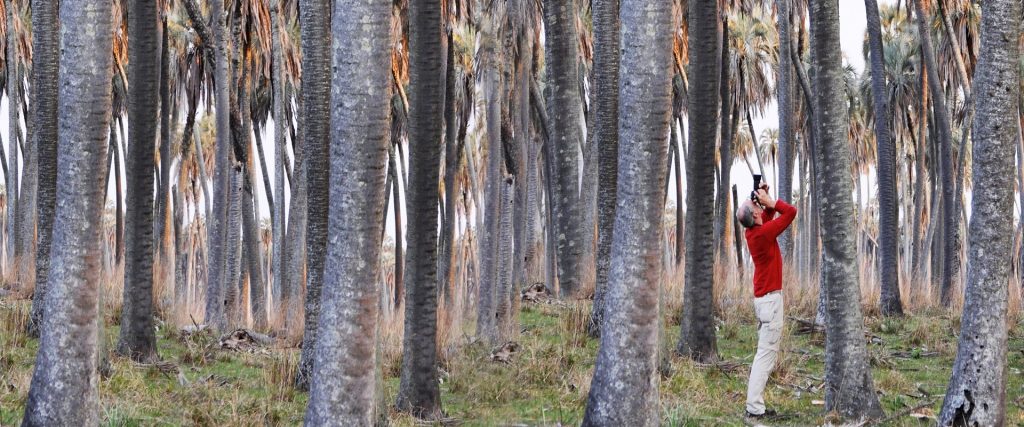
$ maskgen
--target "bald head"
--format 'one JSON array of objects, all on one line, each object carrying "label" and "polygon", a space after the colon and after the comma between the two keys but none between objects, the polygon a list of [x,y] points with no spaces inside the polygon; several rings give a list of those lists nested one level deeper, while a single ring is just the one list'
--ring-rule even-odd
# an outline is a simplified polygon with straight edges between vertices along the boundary
[{"label": "bald head", "polygon": [[750,200],[746,200],[741,204],[737,210],[736,216],[739,223],[746,228],[750,228],[756,225],[755,215],[756,208]]}]

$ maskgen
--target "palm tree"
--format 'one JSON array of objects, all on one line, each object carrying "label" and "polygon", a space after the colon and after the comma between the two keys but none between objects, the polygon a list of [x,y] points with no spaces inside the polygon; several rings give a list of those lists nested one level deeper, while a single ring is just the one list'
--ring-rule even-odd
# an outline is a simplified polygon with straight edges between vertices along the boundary
[{"label": "palm tree", "polygon": [[229,117],[230,105],[229,101],[230,81],[228,77],[226,21],[223,0],[210,0],[210,12],[215,19],[213,33],[215,52],[215,97],[216,127],[214,186],[214,199],[223,202],[214,204],[213,215],[208,220],[208,259],[205,321],[215,330],[225,330],[228,323],[226,314],[225,287],[229,276],[227,260],[228,256],[228,203],[224,203],[230,194],[231,172],[231,154],[229,149],[231,133]]},{"label": "palm tree", "polygon": [[26,55],[19,55],[18,48],[20,44],[18,38],[19,33],[20,5],[25,2],[10,1],[5,8],[7,13],[6,74],[7,95],[9,100],[8,113],[9,133],[7,155],[8,168],[5,174],[7,181],[5,187],[7,195],[6,221],[6,254],[13,261],[18,248],[17,239],[21,231],[17,228],[19,191],[19,168],[18,153],[22,138],[20,121],[21,77],[19,71],[21,67],[18,58],[26,58]]},{"label": "palm tree", "polygon": [[619,51],[620,41],[619,0],[598,0],[593,2],[594,50],[594,137],[593,144],[597,144],[599,177],[598,194],[598,244],[596,262],[595,294],[590,324],[590,335],[599,336],[603,320],[604,300],[607,293],[616,205],[618,154],[618,119]]},{"label": "palm tree", "polygon": [[[660,315],[659,299],[662,267],[660,245],[649,244],[662,238],[667,147],[666,140],[672,116],[671,60],[672,56],[672,39],[660,36],[672,23],[671,4],[660,0],[625,0],[621,2],[622,36],[621,76],[624,81],[619,90],[620,110],[619,140],[632,142],[619,148],[618,208],[616,212],[607,298],[606,316],[583,425],[658,425],[659,419],[657,356]],[[719,25],[716,2],[690,2],[690,17],[702,18],[691,24]]]},{"label": "palm tree", "polygon": [[921,0],[913,0],[916,15],[929,88],[934,95],[931,99],[940,146],[940,158],[942,174],[941,196],[945,235],[944,243],[942,247],[942,266],[940,300],[943,306],[949,306],[951,302],[954,265],[957,260],[958,221],[959,215],[956,211],[953,177],[952,154],[952,134],[950,118],[944,95],[943,81],[939,78],[936,59],[929,29],[930,15],[923,9]]},{"label": "palm tree", "polygon": [[153,253],[154,235],[153,220],[154,152],[157,135],[158,111],[160,88],[160,25],[157,0],[131,2],[129,6],[129,100],[128,119],[130,140],[127,161],[127,210],[126,257],[122,319],[117,351],[136,360],[146,361],[156,357],[156,340],[153,324]]},{"label": "palm tree", "polygon": [[331,166],[329,240],[337,243],[329,245],[324,274],[325,285],[318,329],[310,399],[305,421],[309,425],[371,425],[374,421],[374,412],[378,293],[376,283],[380,263],[365,261],[380,259],[385,172],[388,142],[388,119],[391,84],[391,56],[378,54],[388,48],[391,28],[391,2],[387,0],[358,1],[342,0],[335,2],[332,15],[333,53],[332,104]]},{"label": "palm tree", "polygon": [[438,193],[437,188],[440,172],[440,141],[442,137],[445,85],[446,46],[441,17],[442,9],[440,0],[412,1],[409,5],[409,39],[410,105],[409,138],[412,187],[407,198],[408,226],[408,253],[405,270],[407,279],[401,380],[396,406],[401,410],[420,418],[434,419],[441,417],[440,394],[437,378],[437,275]]},{"label": "palm tree", "polygon": [[881,252],[881,311],[883,315],[902,315],[902,303],[900,297],[898,270],[899,262],[898,243],[899,237],[897,201],[896,196],[896,149],[894,139],[890,137],[888,120],[889,110],[886,101],[886,85],[884,69],[884,56],[877,1],[873,0],[865,0],[867,19],[867,29],[871,53],[871,73],[877,158],[880,238]]},{"label": "palm tree", "polygon": [[324,276],[324,262],[327,250],[327,233],[329,201],[329,193],[321,189],[328,188],[330,180],[329,142],[330,132],[331,37],[330,26],[330,2],[326,0],[315,0],[304,3],[300,10],[303,56],[302,101],[305,129],[303,133],[307,172],[308,188],[318,189],[308,193],[307,249],[308,269],[306,292],[304,332],[300,364],[296,373],[296,389],[308,390],[313,361],[321,302],[321,293]]},{"label": "palm tree", "polygon": [[[690,35],[689,40],[690,63],[689,70],[689,140],[696,142],[689,148],[687,168],[687,189],[711,189],[715,187],[714,176],[715,144],[707,142],[716,140],[717,127],[715,121],[720,102],[718,94],[721,62],[719,41],[722,29],[717,2],[691,2],[689,14]],[[683,315],[677,352],[698,361],[712,361],[718,358],[713,316],[714,254],[713,241],[714,195],[711,191],[687,191],[686,258]]]},{"label": "palm tree", "polygon": [[[794,157],[798,149],[795,137],[795,124],[794,119],[796,110],[794,76],[794,65],[791,53],[793,36],[791,11],[793,4],[793,0],[779,0],[777,14],[779,49],[778,74],[776,88],[778,103],[779,130],[778,147],[779,161],[777,165],[779,171],[776,177],[779,199],[787,201],[792,201],[792,182],[794,175]],[[779,241],[783,255],[788,258],[792,253],[792,231],[787,231],[781,235]]]},{"label": "palm tree", "polygon": [[274,153],[275,157],[274,174],[274,193],[278,203],[275,206],[276,211],[273,216],[273,253],[272,258],[273,266],[271,270],[273,275],[273,306],[278,310],[288,310],[291,303],[291,290],[284,288],[291,283],[286,280],[285,268],[287,255],[286,248],[286,224],[285,173],[287,159],[285,154],[286,122],[284,110],[285,106],[284,84],[282,71],[283,61],[279,17],[281,0],[272,0],[271,5],[271,30],[273,58],[272,63],[272,75],[274,135]]},{"label": "palm tree", "polygon": [[58,6],[56,2],[39,2],[34,5],[32,12],[34,33],[33,37],[32,100],[31,108],[34,127],[33,137],[39,161],[38,204],[38,242],[36,256],[35,288],[34,292],[29,325],[29,334],[35,337],[39,336],[39,326],[42,322],[46,289],[49,273],[50,253],[56,196],[58,131],[57,122],[57,85],[59,64],[58,37]]},{"label": "palm tree", "polygon": [[1012,269],[1011,264],[995,254],[1012,254],[1012,225],[1015,145],[1019,137],[1016,126],[1006,126],[1017,119],[1018,84],[1006,85],[1019,77],[1021,3],[1017,1],[995,0],[983,3],[981,52],[976,87],[984,96],[978,100],[978,115],[975,121],[974,184],[970,230],[968,278],[958,350],[940,417],[940,425],[1000,425],[1005,421],[1007,321],[1007,285]]},{"label": "palm tree", "polygon": [[578,290],[580,277],[580,259],[583,251],[581,211],[579,192],[578,150],[581,145],[581,99],[579,91],[578,70],[579,58],[576,19],[576,0],[544,0],[545,60],[547,75],[546,93],[550,135],[549,144],[545,144],[547,157],[551,163],[551,175],[547,177],[553,184],[553,229],[557,238],[558,283],[562,296],[574,296]]},{"label": "palm tree", "polygon": [[477,334],[492,344],[497,344],[500,335],[497,321],[498,305],[500,301],[499,273],[502,263],[507,261],[500,256],[501,243],[499,236],[503,205],[502,191],[504,174],[504,153],[501,134],[503,96],[505,92],[502,71],[505,59],[501,51],[499,38],[502,32],[506,14],[505,5],[498,3],[492,3],[487,12],[488,18],[482,22],[481,38],[477,59],[480,68],[485,102],[485,118],[487,145],[487,160],[485,172],[485,184],[484,227],[479,249],[482,266],[480,270],[477,313]]},{"label": "palm tree", "polygon": [[103,203],[106,150],[111,111],[112,65],[112,1],[64,0],[59,5],[60,39],[60,59],[58,107],[59,115],[58,202],[55,214],[53,252],[46,301],[47,309],[40,332],[40,346],[37,356],[23,422],[27,426],[58,425],[95,425],[99,423],[97,363],[100,268],[100,228],[82,225],[100,223]]},{"label": "palm tree", "polygon": [[[771,159],[771,163],[773,167],[773,177],[777,182],[778,178],[778,162],[777,160],[779,148],[779,128],[766,128],[761,133],[760,137],[758,138],[759,142],[757,148],[757,156],[760,164],[762,159]],[[761,173],[765,172],[762,165]]]},{"label": "palm tree", "polygon": [[859,277],[856,266],[857,258],[853,237],[853,204],[849,196],[832,196],[852,194],[851,155],[846,138],[848,126],[842,86],[843,79],[839,38],[839,21],[837,0],[812,0],[811,5],[811,43],[812,57],[815,62],[815,116],[820,122],[816,128],[816,154],[822,162],[817,171],[817,184],[821,194],[831,195],[819,198],[822,218],[823,264],[822,279],[827,301],[825,376],[826,380],[826,410],[835,411],[847,418],[877,418],[883,414],[871,378],[867,350],[863,336],[864,326],[859,304],[860,298]]}]

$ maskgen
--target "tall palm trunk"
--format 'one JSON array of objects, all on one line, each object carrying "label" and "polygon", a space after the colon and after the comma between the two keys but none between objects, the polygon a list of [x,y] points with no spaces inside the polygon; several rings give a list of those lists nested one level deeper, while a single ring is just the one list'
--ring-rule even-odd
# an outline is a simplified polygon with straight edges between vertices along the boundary
[{"label": "tall palm trunk", "polygon": [[277,200],[273,217],[273,254],[272,258],[273,294],[272,299],[276,311],[286,309],[290,303],[291,291],[284,288],[290,283],[284,279],[287,253],[285,249],[286,225],[285,169],[287,160],[285,155],[286,121],[285,116],[283,70],[283,56],[279,25],[280,5],[280,0],[272,0],[270,9],[273,58],[272,65],[272,82],[273,88],[272,107],[274,126],[274,186],[274,194]]},{"label": "tall palm trunk", "polygon": [[618,95],[619,86],[620,22],[619,16],[620,0],[597,0],[593,5],[594,45],[594,133],[593,144],[597,144],[598,154],[598,244],[596,262],[595,294],[589,328],[592,336],[600,335],[603,319],[608,284],[616,206],[618,155],[619,142],[618,137],[619,100]]},{"label": "tall palm trunk", "polygon": [[825,365],[826,409],[852,419],[881,417],[882,409],[874,389],[864,336],[864,326],[860,306],[859,274],[857,268],[857,256],[854,243],[853,203],[849,196],[843,197],[831,196],[852,194],[852,178],[850,174],[851,152],[847,144],[848,123],[842,88],[841,50],[839,40],[839,17],[837,0],[812,0],[811,5],[811,45],[815,70],[815,116],[818,120],[815,145],[822,163],[817,174],[818,188],[823,196],[820,201],[822,215],[826,220],[822,222],[823,256],[823,287],[826,297],[826,356]]},{"label": "tall palm trunk", "polygon": [[933,95],[931,99],[940,145],[940,159],[942,171],[942,216],[945,233],[942,248],[942,264],[940,299],[942,305],[947,307],[951,304],[954,268],[954,263],[958,263],[957,245],[959,222],[959,215],[956,211],[953,176],[951,122],[943,90],[943,81],[939,79],[938,69],[930,32],[930,15],[923,9],[921,0],[913,0],[917,19],[923,57],[928,74],[928,84]]},{"label": "tall palm trunk", "polygon": [[302,104],[305,128],[303,135],[306,154],[306,176],[309,192],[306,248],[308,268],[306,289],[304,333],[300,363],[296,373],[296,389],[308,390],[316,342],[324,276],[324,262],[327,252],[329,194],[326,190],[330,184],[330,150],[331,50],[331,3],[326,0],[312,0],[304,3],[300,10],[303,55]]},{"label": "tall palm trunk", "polygon": [[37,356],[23,422],[27,426],[60,425],[95,425],[99,423],[99,400],[96,351],[99,344],[100,227],[89,227],[82,224],[99,224],[102,215],[107,138],[111,119],[112,81],[112,1],[64,0],[59,5],[60,39],[60,68],[58,80],[59,144],[57,194],[60,201],[56,206],[51,271],[46,299],[47,311],[41,329],[40,346]]},{"label": "tall palm trunk", "polygon": [[688,188],[686,204],[686,258],[683,315],[677,352],[698,361],[711,361],[718,357],[713,314],[714,258],[714,192],[702,190],[715,188],[715,145],[709,141],[715,141],[717,132],[716,119],[719,108],[719,89],[721,60],[719,42],[723,29],[719,6],[716,2],[691,2],[689,14],[690,29],[689,46],[690,51],[689,126],[689,140],[696,142],[689,148],[686,183]]},{"label": "tall palm trunk", "polygon": [[[656,243],[662,240],[667,147],[666,140],[672,115],[671,66],[671,38],[660,36],[672,26],[671,4],[658,0],[623,0],[621,4],[622,41],[621,74],[624,83],[619,86],[619,140],[632,142],[621,146],[619,152],[617,197],[619,202],[615,220],[607,298],[605,315],[600,344],[583,425],[657,425],[660,419],[657,370],[660,309],[659,298],[662,268],[662,248]],[[689,16],[709,18],[699,12],[716,12],[715,2],[692,2]],[[712,25],[720,23],[716,16],[710,16]]]},{"label": "tall palm trunk", "polygon": [[496,344],[499,338],[498,325],[496,321],[498,294],[499,265],[503,262],[498,251],[500,247],[499,236],[502,204],[503,166],[503,155],[501,131],[501,101],[504,90],[501,76],[502,58],[497,46],[499,30],[495,28],[501,25],[503,13],[492,11],[492,16],[484,26],[484,33],[479,62],[482,64],[486,113],[487,157],[485,176],[485,197],[483,217],[484,225],[479,250],[482,265],[480,271],[478,298],[477,334],[491,344]]},{"label": "tall palm trunk", "polygon": [[732,163],[733,127],[733,90],[730,60],[728,18],[724,18],[722,22],[721,43],[721,59],[719,89],[720,104],[719,151],[719,177],[715,199],[714,234],[715,253],[721,262],[729,261],[726,256],[728,248],[727,223],[731,218],[729,214],[729,199],[728,195]]},{"label": "tall palm trunk", "polygon": [[[778,4],[777,23],[778,28],[779,48],[778,80],[776,88],[779,114],[778,151],[778,157],[774,162],[777,169],[776,176],[779,199],[789,202],[792,198],[794,156],[797,150],[794,121],[796,110],[794,87],[794,64],[791,53],[793,48],[792,17],[792,11],[794,0],[779,0]],[[784,259],[791,259],[792,251],[792,231],[786,231],[780,237],[779,241]]]},{"label": "tall palm trunk", "polygon": [[889,109],[886,88],[882,40],[878,10],[877,0],[865,0],[870,51],[873,106],[877,152],[878,195],[879,203],[879,228],[881,275],[881,311],[883,315],[896,315],[900,317],[903,313],[899,285],[899,228],[897,223],[899,219],[896,192],[896,152],[895,141],[889,134]]},{"label": "tall palm trunk", "polygon": [[371,425],[374,421],[376,382],[374,370],[376,364],[377,318],[379,300],[377,287],[366,285],[377,281],[380,263],[365,261],[379,259],[381,247],[383,188],[388,145],[388,118],[391,86],[390,55],[379,55],[388,49],[391,29],[391,2],[387,0],[339,0],[334,3],[332,18],[333,56],[332,97],[336,96],[339,102],[332,103],[331,165],[329,239],[335,243],[328,246],[324,278],[323,302],[318,329],[309,405],[305,419],[306,425]]},{"label": "tall palm trunk", "polygon": [[168,278],[165,274],[171,266],[172,253],[173,249],[168,228],[170,195],[172,158],[171,157],[171,111],[175,108],[171,98],[170,65],[167,23],[166,17],[162,17],[161,24],[162,41],[160,45],[160,72],[159,76],[160,116],[160,139],[159,152],[160,156],[159,173],[155,205],[155,225],[154,238],[155,252],[159,257],[161,269],[158,273],[159,280],[164,281]]},{"label": "tall palm trunk", "polygon": [[442,234],[440,240],[441,245],[438,266],[438,280],[439,292],[446,302],[451,295],[452,271],[453,258],[455,247],[455,222],[457,218],[456,207],[457,192],[455,178],[462,164],[462,153],[465,142],[464,133],[459,130],[464,127],[457,115],[455,93],[456,86],[455,73],[455,46],[451,32],[447,36],[447,52],[444,119],[446,124],[445,135],[444,215]]},{"label": "tall palm trunk", "polygon": [[1021,2],[1009,0],[994,0],[983,3],[981,31],[981,57],[979,61],[976,86],[980,95],[975,130],[973,166],[974,188],[970,229],[968,279],[957,354],[940,417],[940,425],[1000,425],[1005,422],[1007,342],[1007,285],[1013,267],[1002,258],[994,254],[1012,254],[1012,221],[1014,174],[1014,150],[1018,136],[1016,127],[1005,125],[1017,118],[1017,107],[1020,45]]},{"label": "tall palm trunk", "polygon": [[578,75],[579,54],[576,21],[576,2],[572,0],[544,0],[545,51],[547,76],[546,93],[550,133],[547,148],[547,155],[552,164],[550,179],[554,185],[552,213],[554,218],[553,228],[557,237],[557,275],[561,294],[566,297],[573,297],[578,292],[580,277],[580,260],[583,250],[581,212],[579,189],[579,169],[578,162],[582,127]]},{"label": "tall palm trunk", "polygon": [[409,137],[412,188],[407,195],[408,231],[408,250],[405,273],[407,278],[401,381],[396,404],[399,410],[411,413],[418,418],[436,419],[442,415],[437,373],[437,287],[438,183],[440,171],[442,130],[445,105],[445,86],[446,44],[442,24],[441,0],[422,0],[409,3],[410,41],[409,51],[410,93]]},{"label": "tall palm trunk", "polygon": [[122,318],[117,352],[142,362],[156,357],[156,339],[153,324],[153,251],[154,237],[153,221],[154,151],[157,135],[158,111],[161,76],[159,2],[152,0],[145,2],[132,2],[129,11],[129,65],[128,74],[130,78],[128,120],[130,141],[126,167],[127,171],[127,241]]},{"label": "tall palm trunk", "polygon": [[208,221],[208,259],[205,322],[218,331],[226,329],[228,324],[226,315],[225,288],[228,279],[227,268],[227,250],[229,246],[227,241],[228,197],[230,192],[232,169],[230,147],[231,142],[229,89],[228,48],[226,29],[226,17],[223,0],[211,0],[210,5],[211,14],[215,19],[213,29],[214,44],[216,48],[215,87],[216,140],[215,145],[215,162],[213,199],[221,202],[213,204],[213,215]]},{"label": "tall palm trunk", "polygon": [[34,5],[32,15],[34,32],[33,39],[33,49],[34,53],[32,75],[33,100],[32,105],[33,138],[39,160],[38,205],[38,213],[39,225],[36,257],[35,288],[32,304],[29,327],[29,334],[35,337],[39,336],[38,328],[42,321],[46,289],[50,266],[50,254],[56,197],[58,132],[57,87],[59,60],[58,6],[56,2],[39,2]]},{"label": "tall palm trunk", "polygon": [[6,82],[8,102],[8,119],[9,133],[7,155],[8,168],[5,172],[7,182],[5,186],[7,196],[6,211],[6,253],[9,261],[16,261],[17,238],[20,234],[17,219],[19,192],[19,163],[18,159],[19,143],[21,139],[20,110],[19,106],[21,85],[21,78],[19,72],[17,47],[19,42],[14,20],[18,11],[18,4],[12,0],[5,5],[7,23]]}]

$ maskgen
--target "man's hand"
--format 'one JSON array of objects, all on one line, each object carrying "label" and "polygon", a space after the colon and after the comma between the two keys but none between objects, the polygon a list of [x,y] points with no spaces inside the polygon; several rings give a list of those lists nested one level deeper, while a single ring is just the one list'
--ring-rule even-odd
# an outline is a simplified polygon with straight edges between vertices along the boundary
[{"label": "man's hand", "polygon": [[762,188],[757,191],[757,195],[758,201],[763,207],[775,209],[776,201],[771,196],[766,189],[766,186],[762,186]]}]

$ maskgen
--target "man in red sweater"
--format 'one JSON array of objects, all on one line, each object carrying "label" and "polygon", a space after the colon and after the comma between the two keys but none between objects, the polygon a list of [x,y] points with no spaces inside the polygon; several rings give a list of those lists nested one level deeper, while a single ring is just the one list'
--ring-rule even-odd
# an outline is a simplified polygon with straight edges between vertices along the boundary
[{"label": "man in red sweater", "polygon": [[763,183],[756,193],[757,203],[748,200],[737,209],[737,219],[745,229],[745,236],[755,268],[753,281],[755,314],[759,322],[757,351],[751,369],[748,385],[746,411],[748,416],[757,418],[774,415],[774,411],[766,410],[763,397],[763,392],[769,376],[775,365],[782,335],[783,321],[782,271],[783,263],[781,252],[777,240],[778,236],[789,227],[797,213],[797,209],[782,200],[775,201],[768,193],[768,185]]}]

